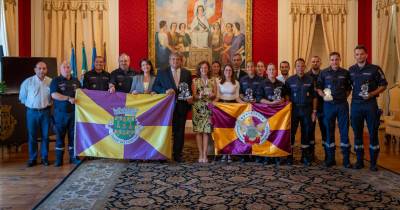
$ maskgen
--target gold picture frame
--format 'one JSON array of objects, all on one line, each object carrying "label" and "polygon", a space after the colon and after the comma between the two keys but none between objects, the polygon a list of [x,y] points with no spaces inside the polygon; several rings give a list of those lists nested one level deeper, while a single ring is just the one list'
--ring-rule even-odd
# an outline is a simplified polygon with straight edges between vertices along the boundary
[{"label": "gold picture frame", "polygon": [[[148,56],[151,61],[156,69],[164,67],[158,65],[159,62],[156,61],[156,37],[157,29],[160,30],[156,21],[160,19],[156,10],[156,2],[164,0],[149,0],[148,3]],[[244,55],[242,55],[245,61],[252,61],[252,10],[253,0],[213,0],[216,1],[231,1],[238,2],[245,5],[245,15],[242,15],[244,20],[244,37]],[[183,66],[191,70],[195,70],[193,64],[188,64]],[[225,23],[221,24],[223,18],[221,18],[219,26],[221,30]],[[185,2],[189,2],[194,0],[176,0],[180,2],[178,3]],[[208,60],[210,63],[214,60]],[[189,58],[191,61],[195,59],[190,59],[191,54]],[[187,22],[187,26],[189,29],[189,25]],[[189,48],[193,50],[197,48]],[[223,14],[223,9],[221,9],[221,10]],[[227,61],[229,59],[224,59]],[[220,62],[224,64],[225,62]],[[214,26],[212,26],[214,30]],[[204,6],[203,9],[204,12]]]}]

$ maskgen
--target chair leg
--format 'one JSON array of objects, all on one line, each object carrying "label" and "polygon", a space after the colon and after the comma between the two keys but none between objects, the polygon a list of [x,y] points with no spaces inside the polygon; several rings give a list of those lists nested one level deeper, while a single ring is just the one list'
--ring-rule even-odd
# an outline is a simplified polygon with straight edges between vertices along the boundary
[{"label": "chair leg", "polygon": [[389,134],[385,134],[385,137],[384,144],[387,145],[390,143],[390,135]]}]

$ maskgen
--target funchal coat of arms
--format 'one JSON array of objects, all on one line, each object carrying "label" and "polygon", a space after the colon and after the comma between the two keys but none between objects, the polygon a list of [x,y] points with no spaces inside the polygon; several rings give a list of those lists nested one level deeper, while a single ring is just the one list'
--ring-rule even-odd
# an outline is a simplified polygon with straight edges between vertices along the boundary
[{"label": "funchal coat of arms", "polygon": [[139,135],[143,127],[137,119],[136,117],[137,113],[137,109],[121,108],[113,109],[114,115],[114,119],[110,120],[106,127],[109,131],[110,136],[114,139],[114,141],[120,144],[130,144],[136,141],[139,137]]},{"label": "funchal coat of arms", "polygon": [[1,113],[0,116],[0,141],[2,141],[8,139],[13,133],[17,122],[13,116],[11,114],[11,108],[13,108],[9,105],[1,105],[0,108]]},{"label": "funchal coat of arms", "polygon": [[256,144],[263,144],[267,140],[270,133],[270,129],[268,119],[261,114],[257,112],[253,111],[248,111],[243,113],[237,118],[235,126],[235,131],[239,139],[242,143],[251,145]]}]

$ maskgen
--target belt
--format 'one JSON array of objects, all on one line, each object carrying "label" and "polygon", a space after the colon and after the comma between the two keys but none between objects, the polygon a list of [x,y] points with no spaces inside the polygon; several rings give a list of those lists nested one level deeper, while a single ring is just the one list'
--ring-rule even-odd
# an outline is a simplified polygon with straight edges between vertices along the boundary
[{"label": "belt", "polygon": [[43,108],[31,108],[27,107],[28,110],[35,111],[45,111],[50,109],[50,106]]}]

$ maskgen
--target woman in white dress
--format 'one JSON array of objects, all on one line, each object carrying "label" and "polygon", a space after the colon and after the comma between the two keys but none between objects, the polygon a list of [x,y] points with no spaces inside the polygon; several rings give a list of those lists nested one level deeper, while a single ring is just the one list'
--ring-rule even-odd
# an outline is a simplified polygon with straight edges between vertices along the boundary
[{"label": "woman in white dress", "polygon": [[[217,95],[215,100],[214,101],[226,103],[245,103],[240,99],[239,94],[240,83],[236,80],[233,72],[233,68],[230,64],[226,64],[223,69],[223,75],[222,73],[221,78],[222,79],[217,82]],[[231,156],[229,155],[222,155],[221,160],[221,162],[228,162],[228,163],[232,162]]]}]

